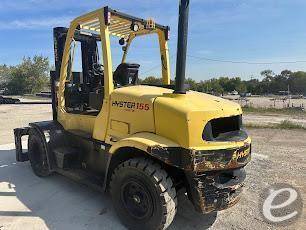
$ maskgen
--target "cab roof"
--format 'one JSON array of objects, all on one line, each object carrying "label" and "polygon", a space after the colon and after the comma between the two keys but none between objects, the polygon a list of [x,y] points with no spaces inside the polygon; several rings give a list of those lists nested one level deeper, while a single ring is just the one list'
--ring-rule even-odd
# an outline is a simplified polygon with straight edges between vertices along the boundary
[{"label": "cab roof", "polygon": [[[156,23],[151,19],[146,20],[126,14],[110,8],[107,6],[102,8],[104,13],[105,22],[108,26],[110,34],[117,37],[126,38],[132,33],[147,34],[151,33],[157,30],[160,30],[168,33],[170,29],[168,26],[164,26]],[[93,33],[100,33],[100,25],[99,20],[97,17],[96,19],[84,22],[80,24],[80,30],[86,30]],[[137,28],[137,32],[136,30],[132,28]],[[83,16],[79,17],[80,18]]]}]

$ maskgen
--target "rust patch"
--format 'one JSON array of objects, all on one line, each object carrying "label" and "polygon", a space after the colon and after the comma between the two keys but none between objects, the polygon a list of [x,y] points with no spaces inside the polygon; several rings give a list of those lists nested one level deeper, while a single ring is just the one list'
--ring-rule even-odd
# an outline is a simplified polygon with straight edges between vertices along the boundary
[{"label": "rust patch", "polygon": [[152,146],[147,149],[148,153],[162,161],[170,165],[189,171],[202,172],[208,171],[225,170],[239,168],[245,166],[251,159],[251,149],[249,144],[247,144],[240,148],[219,150],[209,151],[200,151],[190,150],[182,148],[167,148],[160,146]]},{"label": "rust patch", "polygon": [[[226,182],[222,184],[220,178],[221,173],[215,173],[211,175],[205,175],[198,176],[194,174],[189,174],[188,178],[190,185],[190,194],[193,203],[197,211],[201,213],[208,213],[223,210],[233,206],[239,201],[241,192],[244,185],[243,183],[245,176],[245,172],[239,169],[232,172],[239,171],[239,178],[234,177]],[[235,173],[232,174],[235,175]]]}]

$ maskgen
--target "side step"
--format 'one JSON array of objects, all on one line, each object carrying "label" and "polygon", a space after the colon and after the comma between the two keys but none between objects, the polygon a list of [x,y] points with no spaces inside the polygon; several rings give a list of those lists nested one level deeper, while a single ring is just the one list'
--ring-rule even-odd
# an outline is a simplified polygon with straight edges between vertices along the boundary
[{"label": "side step", "polygon": [[79,168],[80,166],[79,155],[80,157],[78,149],[70,147],[60,147],[53,150],[55,156],[56,162],[57,167],[61,169]]},{"label": "side step", "polygon": [[88,173],[81,169],[72,169],[66,170],[60,169],[56,169],[56,172],[76,182],[87,186],[94,190],[101,192],[105,192],[105,191],[103,187],[104,177],[99,178],[93,174]]}]

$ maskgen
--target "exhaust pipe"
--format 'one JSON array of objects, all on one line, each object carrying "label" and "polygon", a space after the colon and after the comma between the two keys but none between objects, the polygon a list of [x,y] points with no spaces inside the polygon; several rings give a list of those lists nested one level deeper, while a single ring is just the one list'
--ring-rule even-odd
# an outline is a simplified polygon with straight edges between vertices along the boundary
[{"label": "exhaust pipe", "polygon": [[189,0],[180,0],[179,12],[178,33],[177,55],[176,66],[175,91],[174,89],[174,94],[186,94],[185,85],[186,60],[187,47],[188,29],[189,6]]}]

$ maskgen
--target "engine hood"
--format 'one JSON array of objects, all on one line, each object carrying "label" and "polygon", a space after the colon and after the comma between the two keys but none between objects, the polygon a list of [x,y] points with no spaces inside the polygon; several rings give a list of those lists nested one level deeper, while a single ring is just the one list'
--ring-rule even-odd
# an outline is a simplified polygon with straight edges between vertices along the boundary
[{"label": "engine hood", "polygon": [[179,112],[185,112],[185,113],[197,111],[209,112],[210,111],[218,111],[222,115],[226,116],[230,113],[236,112],[241,113],[241,109],[238,104],[225,99],[208,94],[198,92],[194,91],[189,91],[185,94],[173,94],[173,90],[159,87],[151,86],[139,85],[137,86],[133,86],[120,88],[115,90],[112,94],[112,99],[123,98],[140,99],[141,101],[145,101],[149,103],[153,103],[157,98],[156,103],[168,104],[168,103],[173,105],[173,109],[177,110]]},{"label": "engine hood", "polygon": [[[152,132],[167,138],[187,148],[194,147],[200,147],[203,143],[202,134],[205,124],[212,119],[240,115],[242,112],[240,107],[237,103],[207,94],[197,92],[193,91],[189,91],[185,94],[173,94],[173,90],[159,87],[139,85],[115,89],[111,96],[110,107],[110,123],[109,127],[112,134],[121,138],[129,134],[140,132]],[[126,125],[126,128],[121,128]]]},{"label": "engine hood", "polygon": [[156,103],[170,106],[173,109],[180,113],[187,114],[194,112],[201,112],[210,113],[212,112],[219,117],[224,117],[235,114],[239,114],[242,112],[240,105],[234,102],[218,97],[208,94],[193,91],[189,91],[185,94],[177,94],[167,93],[157,98]]},{"label": "engine hood", "polygon": [[[185,148],[202,149],[204,148],[217,149],[221,147],[225,147],[225,143],[209,143],[203,139],[203,131],[206,124],[215,119],[233,117],[243,114],[240,105],[231,101],[227,100],[207,94],[191,91],[189,91],[185,94],[177,94],[167,93],[156,98],[154,104],[155,122],[156,134],[166,137],[184,147]],[[238,143],[228,143],[227,147],[233,146]]]}]

